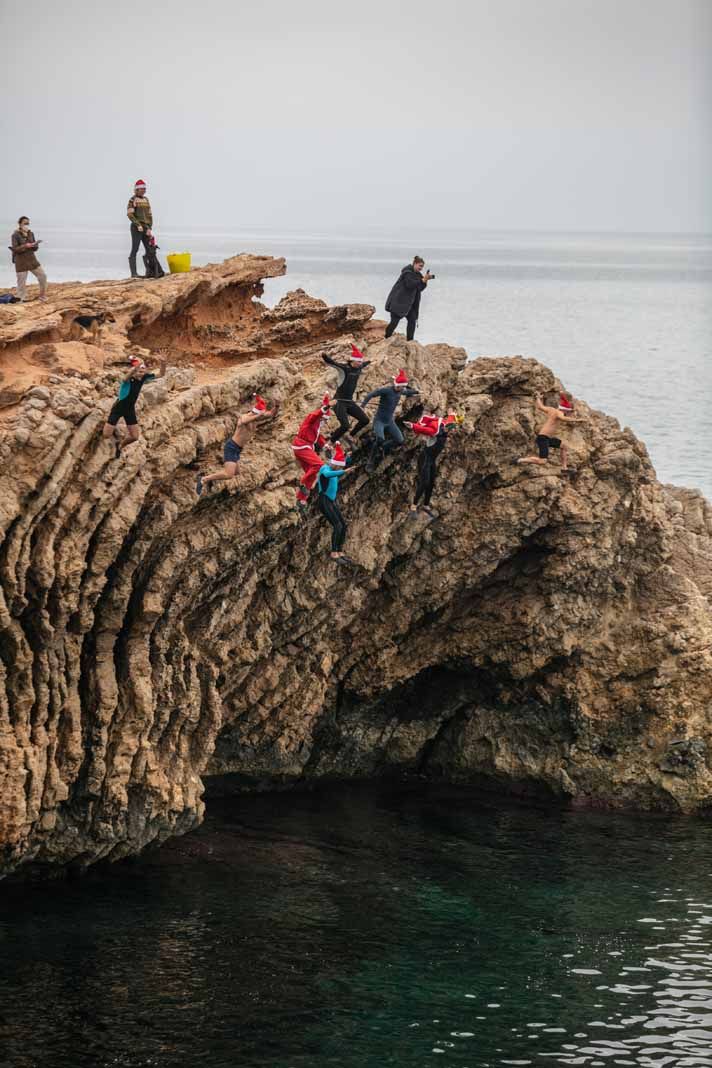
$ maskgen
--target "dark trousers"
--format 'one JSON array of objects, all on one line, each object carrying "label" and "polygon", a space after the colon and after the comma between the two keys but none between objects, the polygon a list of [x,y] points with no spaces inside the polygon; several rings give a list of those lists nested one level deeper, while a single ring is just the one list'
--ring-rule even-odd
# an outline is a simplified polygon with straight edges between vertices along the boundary
[{"label": "dark trousers", "polygon": [[[406,317],[407,321],[407,329],[406,336],[407,340],[413,340],[418,318],[418,313],[411,310]],[[391,320],[385,332],[385,337],[388,338],[392,336],[402,317],[403,316],[397,316],[391,313]]]},{"label": "dark trousers", "polygon": [[339,422],[337,429],[331,434],[330,438],[332,442],[336,442],[345,433],[349,431],[351,417],[355,418],[357,423],[354,429],[354,433],[358,433],[368,425],[369,419],[363,409],[354,400],[337,399],[335,411]]},{"label": "dark trousers", "polygon": [[[387,423],[382,422],[377,415],[373,425],[373,441],[368,462],[372,470],[381,458],[389,453],[394,449],[402,446],[404,442],[403,434],[393,418]],[[390,439],[386,442],[385,436],[387,430]]]},{"label": "dark trousers", "polygon": [[146,253],[148,256],[150,247],[149,242],[149,237],[144,227],[143,231],[139,231],[137,225],[132,223],[130,228],[132,244],[129,259],[129,264],[132,277],[137,275],[136,264],[137,253],[142,242]]},{"label": "dark trousers", "polygon": [[318,496],[318,503],[320,511],[332,526],[332,542],[331,547],[333,552],[340,552],[344,544],[347,530],[347,525],[341,512],[336,502],[329,499],[326,494],[320,493]]},{"label": "dark trousers", "polygon": [[427,447],[421,451],[418,462],[418,478],[414,502],[417,506],[422,496],[424,506],[429,506],[435,483],[437,473],[436,458],[433,447]]}]

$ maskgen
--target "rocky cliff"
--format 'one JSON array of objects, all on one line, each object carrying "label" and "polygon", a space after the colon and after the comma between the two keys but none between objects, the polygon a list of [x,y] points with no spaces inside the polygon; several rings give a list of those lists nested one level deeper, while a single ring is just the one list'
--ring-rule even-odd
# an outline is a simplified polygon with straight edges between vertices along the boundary
[{"label": "rocky cliff", "polygon": [[[332,308],[298,291],[270,310],[259,303],[262,279],[284,272],[283,261],[242,255],[219,265],[154,282],[51,287],[50,302],[0,310],[0,842],[0,872],[49,871],[125,856],[195,825],[202,815],[204,778],[217,775],[242,789],[282,786],[319,778],[408,773],[546,792],[580,805],[604,804],[689,812],[706,808],[712,793],[712,507],[696,492],[659,485],[644,446],[616,421],[579,403],[587,422],[569,430],[575,474],[515,465],[537,433],[533,395],[559,388],[552,371],[523,357],[467,360],[463,349],[383,339],[367,305]],[[334,381],[319,354],[345,354],[352,339],[369,348],[365,387],[374,388],[404,365],[427,396],[465,412],[465,426],[449,436],[434,500],[440,518],[407,518],[419,443],[411,439],[371,477],[361,470],[343,485],[354,573],[336,567],[328,556],[328,529],[316,511],[302,523],[293,507],[298,474],[288,446],[301,418]],[[99,436],[130,348],[169,357],[167,378],[143,389],[141,442],[116,459],[113,446]],[[281,417],[248,447],[237,480],[198,500],[195,473],[220,464],[222,443],[254,391],[282,401]],[[97,346],[69,338],[73,314],[110,309],[114,317]]]}]

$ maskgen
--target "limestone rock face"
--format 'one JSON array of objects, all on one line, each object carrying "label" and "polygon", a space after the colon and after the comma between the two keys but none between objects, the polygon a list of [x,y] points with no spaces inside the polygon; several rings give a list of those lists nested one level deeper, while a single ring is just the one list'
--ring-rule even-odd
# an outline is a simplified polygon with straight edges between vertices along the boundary
[{"label": "limestone rock face", "polygon": [[[46,306],[13,308],[13,320],[0,329],[0,361],[14,361],[22,344],[34,377],[0,419],[0,872],[41,872],[122,857],[194,826],[202,818],[205,777],[242,789],[283,786],[316,778],[411,774],[548,792],[581,805],[604,804],[690,812],[708,807],[712,795],[712,508],[699,493],[658,484],[644,446],[616,421],[578,402],[586,421],[567,430],[575,475],[513,463],[531,449],[538,425],[533,396],[559,388],[552,371],[523,357],[466,359],[463,349],[383,339],[367,305],[332,309],[298,291],[269,311],[252,299],[261,277],[284,269],[281,261],[238,256],[224,265],[147,284],[59,288]],[[450,432],[433,501],[440,516],[408,518],[419,442],[412,437],[370,477],[361,469],[344,481],[341,497],[355,570],[340,569],[328,558],[329,530],[315,509],[303,523],[293,508],[299,470],[288,447],[301,419],[336,381],[319,354],[347,355],[352,340],[368,351],[363,393],[405,367],[427,397],[465,412],[464,427]],[[138,345],[170,358],[166,380],[144,388],[139,410],[143,437],[118,460],[99,432],[113,401],[126,351]],[[222,444],[255,391],[283,403],[277,423],[263,428],[246,450],[237,479],[198,499],[195,474],[220,466]],[[53,371],[32,359],[30,338],[59,330],[72,306],[108,300],[116,316],[100,347],[51,337],[35,343],[58,349]],[[92,350],[91,367],[68,374],[61,357],[65,343]]]}]

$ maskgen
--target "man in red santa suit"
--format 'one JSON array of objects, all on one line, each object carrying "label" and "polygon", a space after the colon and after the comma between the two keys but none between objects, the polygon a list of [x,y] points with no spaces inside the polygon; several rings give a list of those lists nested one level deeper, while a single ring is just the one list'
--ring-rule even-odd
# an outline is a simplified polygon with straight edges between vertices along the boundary
[{"label": "man in red santa suit", "polygon": [[301,517],[305,517],[308,496],[315,483],[323,462],[318,453],[326,443],[322,430],[331,416],[331,409],[328,395],[324,395],[321,407],[311,412],[303,421],[291,446],[295,458],[304,471],[297,493],[297,504]]}]

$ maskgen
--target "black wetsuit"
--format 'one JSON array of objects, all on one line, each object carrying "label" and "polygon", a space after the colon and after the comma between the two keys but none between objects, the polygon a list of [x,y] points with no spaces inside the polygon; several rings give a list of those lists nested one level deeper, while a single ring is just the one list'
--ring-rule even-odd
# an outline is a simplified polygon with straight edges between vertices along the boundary
[{"label": "black wetsuit", "polygon": [[110,425],[116,426],[120,418],[124,418],[126,426],[135,426],[138,422],[135,405],[144,384],[156,378],[155,374],[149,373],[139,378],[127,379],[121,384],[119,398],[112,407],[107,420]]},{"label": "black wetsuit", "polygon": [[368,425],[369,419],[366,413],[353,399],[361,373],[369,366],[370,361],[363,362],[360,366],[353,366],[349,363],[342,364],[323,354],[323,361],[337,369],[343,377],[337,388],[335,396],[336,403],[335,410],[340,425],[330,434],[330,440],[336,442],[345,433],[349,431],[351,416],[357,420],[354,433],[358,433]]},{"label": "black wetsuit", "polygon": [[447,432],[443,426],[432,440],[433,444],[428,443],[420,452],[418,460],[418,477],[414,502],[417,506],[422,496],[424,506],[429,507],[437,475],[437,458],[444,449],[447,439]]}]

